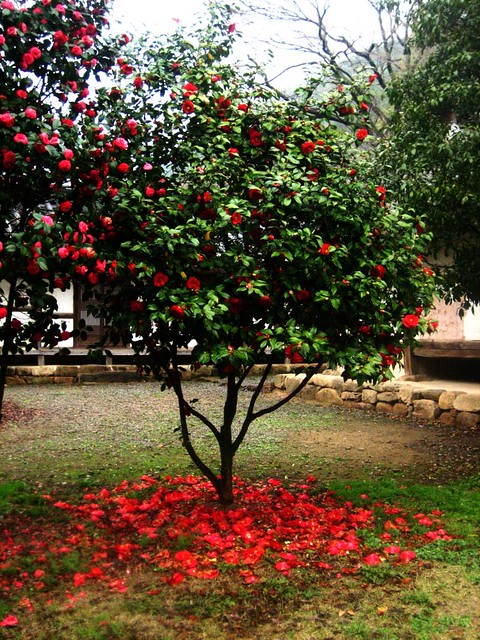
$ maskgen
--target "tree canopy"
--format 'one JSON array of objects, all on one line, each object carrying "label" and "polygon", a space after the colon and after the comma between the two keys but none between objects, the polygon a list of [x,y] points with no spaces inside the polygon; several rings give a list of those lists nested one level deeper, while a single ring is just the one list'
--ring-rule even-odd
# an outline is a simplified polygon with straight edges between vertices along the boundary
[{"label": "tree canopy", "polygon": [[[86,90],[74,85],[70,119],[49,114],[64,94],[34,103],[40,113],[46,112],[44,125],[26,115],[23,103],[2,107],[2,146],[16,161],[3,163],[3,182],[9,193],[14,180],[27,182],[32,157],[39,166],[39,174],[58,177],[33,204],[17,188],[16,201],[5,206],[11,221],[2,228],[9,255],[18,256],[17,274],[8,276],[17,288],[25,283],[31,304],[38,290],[53,292],[61,272],[78,284],[95,300],[94,311],[107,319],[110,341],[131,343],[138,354],[149,355],[151,368],[178,396],[182,444],[226,504],[233,500],[233,459],[253,420],[287,402],[288,397],[260,411],[255,403],[274,362],[283,359],[310,365],[301,386],[323,365],[343,367],[345,376],[361,381],[384,379],[417,334],[433,329],[425,315],[432,303],[434,280],[422,257],[429,241],[420,219],[395,207],[384,185],[374,179],[368,148],[369,128],[367,111],[362,104],[373,78],[365,77],[362,103],[339,86],[327,95],[315,98],[309,86],[288,99],[261,83],[256,68],[244,69],[228,60],[235,34],[230,5],[212,4],[206,24],[162,38],[150,38],[125,46],[122,52],[105,58],[108,76],[85,103]],[[195,364],[213,364],[226,379],[225,413],[219,426],[196,410],[194,402],[184,397],[178,351],[190,344]],[[198,457],[189,429],[191,418],[203,423],[221,452],[219,469],[211,468]],[[42,2],[23,13],[44,16],[33,41],[54,52],[66,44]],[[237,398],[245,376],[258,361],[266,365],[245,417],[237,417]],[[80,81],[93,62],[70,43],[78,80],[57,70],[60,85]],[[38,229],[39,239],[19,235],[14,227],[20,213],[26,230]],[[9,69],[23,78],[22,55],[9,58]],[[339,111],[351,119],[350,129],[336,125]],[[12,331],[10,299],[3,329]],[[68,19],[59,11],[70,26],[76,22],[75,11]],[[28,141],[18,143],[16,126]],[[6,261],[2,277],[14,268]],[[39,269],[28,269],[32,255]],[[18,160],[15,144],[22,145]],[[48,216],[41,208],[48,201]],[[17,10],[8,8],[6,19]],[[37,148],[39,136],[45,148]]]}]

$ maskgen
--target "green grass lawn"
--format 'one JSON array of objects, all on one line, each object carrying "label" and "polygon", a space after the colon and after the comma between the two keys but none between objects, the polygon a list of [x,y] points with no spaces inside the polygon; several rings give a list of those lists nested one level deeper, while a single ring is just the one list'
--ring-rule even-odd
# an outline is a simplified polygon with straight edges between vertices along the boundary
[{"label": "green grass lawn", "polygon": [[[247,492],[230,511],[218,507],[207,490],[193,478],[185,485],[164,477],[197,475],[178,440],[174,401],[152,384],[78,386],[7,389],[7,400],[21,408],[18,419],[0,427],[0,624],[0,638],[47,640],[91,639],[220,640],[306,639],[477,640],[480,636],[480,564],[479,555],[480,481],[477,469],[454,480],[449,466],[419,475],[418,463],[389,465],[389,452],[370,455],[368,443],[352,455],[355,440],[367,442],[371,434],[386,434],[399,427],[389,419],[292,403],[254,426],[238,456],[236,471]],[[211,416],[221,416],[220,385],[196,382],[189,390]],[[233,537],[225,548],[203,541],[214,521],[224,543],[234,522]],[[328,549],[348,537],[347,527],[359,548],[329,556]],[[415,558],[402,563],[384,550],[397,542],[403,550],[414,550]],[[200,451],[213,462],[215,457],[204,431],[194,429]],[[249,554],[263,538],[275,539],[257,563]],[[405,424],[410,440],[417,434],[415,425]],[[344,456],[337,443],[347,441]],[[419,430],[419,441],[425,437],[424,427]],[[145,473],[154,480],[140,480]],[[320,535],[319,522],[326,523]],[[283,549],[274,548],[279,539]]]}]

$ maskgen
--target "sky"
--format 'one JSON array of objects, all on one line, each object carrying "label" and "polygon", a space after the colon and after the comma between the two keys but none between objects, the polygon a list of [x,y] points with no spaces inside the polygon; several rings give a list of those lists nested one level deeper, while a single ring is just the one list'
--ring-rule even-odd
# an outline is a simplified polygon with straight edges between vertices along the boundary
[{"label": "sky", "polygon": [[[196,15],[204,10],[206,0],[112,0],[112,11],[110,19],[113,28],[134,33],[140,33],[146,29],[158,33],[167,33],[175,28],[178,22],[185,24],[194,24]],[[267,66],[270,78],[275,76],[292,63],[300,62],[300,57],[275,47],[273,60],[264,53],[267,47],[262,41],[274,30],[272,23],[266,20],[258,21],[255,25],[249,24],[240,14],[234,18],[238,29],[244,36],[241,43],[237,47],[238,55],[242,56],[242,51],[253,53],[256,60]],[[336,31],[350,35],[361,36],[371,42],[374,36],[374,14],[367,0],[330,0],[329,23]],[[298,71],[293,71],[279,78],[277,84],[283,84],[285,88],[292,84],[298,84]],[[288,41],[290,34],[285,27],[281,37]],[[276,4],[290,6],[289,0],[276,0]],[[313,0],[299,0],[307,5]]]}]

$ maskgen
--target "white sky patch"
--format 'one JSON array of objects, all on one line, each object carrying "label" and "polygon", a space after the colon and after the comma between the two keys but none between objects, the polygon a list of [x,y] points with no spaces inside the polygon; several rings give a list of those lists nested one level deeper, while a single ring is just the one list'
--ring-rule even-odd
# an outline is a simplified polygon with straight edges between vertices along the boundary
[{"label": "white sky patch", "polygon": [[[120,32],[125,31],[134,35],[148,31],[152,33],[162,34],[174,31],[178,24],[194,25],[196,16],[206,12],[207,0],[112,0],[112,9],[110,19],[113,30]],[[272,47],[273,57],[267,55],[268,46],[263,42],[275,33],[280,40],[291,42],[294,28],[291,23],[279,23],[260,18],[251,25],[240,15],[234,17],[238,30],[245,36],[237,43],[236,54],[239,59],[250,55],[258,62],[267,68],[271,78],[287,67],[305,60],[304,54],[288,51],[281,47]],[[336,35],[341,34],[370,43],[375,36],[376,16],[367,0],[330,0],[330,7],[328,11],[328,23]],[[292,88],[298,86],[300,79],[298,69],[280,77],[276,84],[284,88]],[[278,0],[278,6],[289,6],[289,0]],[[305,0],[306,8],[312,0]]]}]

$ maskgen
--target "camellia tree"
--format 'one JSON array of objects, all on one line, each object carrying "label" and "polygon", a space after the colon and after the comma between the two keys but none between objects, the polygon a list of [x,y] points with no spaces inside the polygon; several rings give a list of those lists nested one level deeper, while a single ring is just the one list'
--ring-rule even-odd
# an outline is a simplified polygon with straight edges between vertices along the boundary
[{"label": "camellia tree", "polygon": [[[106,0],[82,0],[63,3],[44,0],[20,4],[5,0],[0,3],[0,308],[2,356],[0,379],[0,409],[2,400],[9,355],[36,346],[39,342],[52,346],[69,336],[54,318],[57,303],[54,293],[69,286],[70,276],[58,252],[63,243],[64,223],[92,194],[87,180],[89,157],[84,154],[83,131],[88,129],[96,115],[95,104],[89,96],[89,81],[111,67],[115,59],[113,48],[100,36],[106,22]],[[13,316],[15,310],[27,312],[25,321]]]},{"label": "camellia tree", "polygon": [[[116,63],[117,77],[112,85],[99,91],[97,129],[90,128],[90,176],[95,197],[72,213],[60,253],[95,299],[94,311],[108,320],[110,342],[130,341],[138,354],[149,354],[151,368],[178,397],[182,442],[195,464],[213,484],[222,503],[233,502],[233,459],[253,421],[285,403],[291,395],[260,410],[256,402],[274,363],[284,359],[308,365],[298,392],[324,363],[344,368],[344,375],[361,381],[387,378],[402,349],[430,327],[423,313],[431,304],[434,285],[431,271],[421,262],[428,235],[420,233],[420,221],[390,205],[385,189],[369,177],[368,124],[363,117],[354,133],[332,125],[332,116],[343,102],[341,89],[319,101],[301,91],[288,102],[259,84],[255,74],[226,62],[235,35],[228,5],[214,3],[207,25],[191,34],[180,31],[163,40],[151,40],[125,51]],[[216,425],[185,394],[178,351],[190,344],[194,364],[214,365],[227,382],[222,424]],[[210,433],[220,452],[219,469],[210,468],[199,456],[189,430],[191,420],[200,421]],[[245,415],[237,416],[238,397],[242,382],[256,362],[266,365]]]}]

